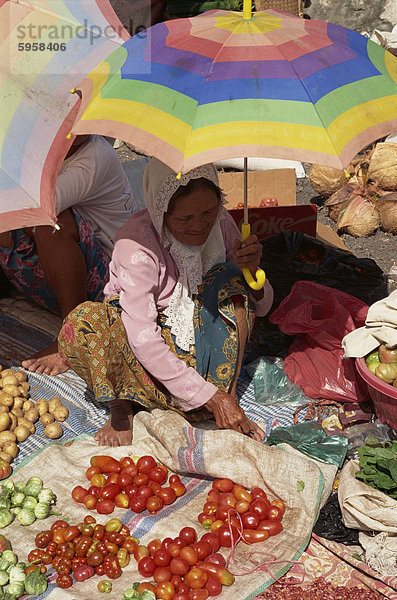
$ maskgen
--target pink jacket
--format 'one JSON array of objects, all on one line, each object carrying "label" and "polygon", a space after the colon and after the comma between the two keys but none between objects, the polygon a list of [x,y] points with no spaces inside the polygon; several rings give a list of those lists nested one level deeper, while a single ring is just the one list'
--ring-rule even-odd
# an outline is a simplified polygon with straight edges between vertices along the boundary
[{"label": "pink jacket", "polygon": [[[173,354],[161,335],[161,329],[157,323],[158,311],[167,307],[178,278],[178,272],[174,261],[166,249],[161,245],[159,237],[153,226],[147,208],[135,213],[117,233],[110,268],[110,279],[104,290],[106,298],[118,293],[123,311],[122,318],[131,348],[138,360],[151,376],[163,384],[171,394],[175,403],[182,411],[189,411],[205,404],[217,391],[216,386],[206,381],[195,369],[188,367]],[[236,237],[240,239],[240,233],[232,217],[228,214],[221,222],[228,262],[232,260],[232,251]],[[257,315],[262,316],[269,312],[273,299],[273,290],[266,280],[263,299],[259,302],[254,302]]]}]

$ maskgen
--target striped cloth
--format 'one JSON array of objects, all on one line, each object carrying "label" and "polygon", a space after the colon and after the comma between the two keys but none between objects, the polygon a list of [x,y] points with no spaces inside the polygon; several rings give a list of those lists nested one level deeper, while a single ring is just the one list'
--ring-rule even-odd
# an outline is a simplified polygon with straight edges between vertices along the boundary
[{"label": "striped cloth", "polygon": [[[67,372],[54,377],[35,373],[28,373],[28,381],[31,387],[30,392],[32,400],[36,401],[41,398],[49,400],[55,396],[59,397],[61,401],[69,410],[69,417],[63,424],[64,434],[61,441],[65,442],[83,434],[93,435],[107,420],[109,412],[107,407],[95,401],[93,394],[87,387],[84,381],[72,371]],[[3,368],[10,367],[20,368],[20,361],[50,344],[52,340],[51,336],[44,332],[7,315],[0,315],[0,363]],[[241,406],[250,419],[261,424],[267,436],[274,426],[291,426],[295,408],[287,405],[279,406],[265,406],[255,402],[254,385],[252,380],[243,368],[236,387]],[[36,425],[36,433],[28,437],[26,441],[19,445],[20,449],[19,455],[13,462],[13,466],[17,466],[26,458],[50,442],[44,435],[42,426],[39,421]],[[299,419],[303,420],[304,416],[299,412]]]}]

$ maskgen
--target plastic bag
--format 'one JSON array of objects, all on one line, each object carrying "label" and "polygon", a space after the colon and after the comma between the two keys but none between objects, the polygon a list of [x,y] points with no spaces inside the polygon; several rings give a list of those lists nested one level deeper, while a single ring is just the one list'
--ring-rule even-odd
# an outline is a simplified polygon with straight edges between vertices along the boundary
[{"label": "plastic bag", "polygon": [[338,499],[338,495],[334,492],[329,498],[327,502],[320,511],[318,519],[313,529],[314,533],[326,539],[342,543],[345,545],[359,545],[359,530],[357,529],[349,528],[344,525]]},{"label": "plastic bag", "polygon": [[340,402],[363,402],[369,399],[368,387],[357,371],[353,360],[343,358],[341,342],[344,335],[365,323],[368,307],[365,303],[350,295],[335,289],[311,282],[300,281],[295,283],[290,293],[270,316],[270,322],[276,324],[283,333],[296,336],[289,348],[289,354],[284,361],[284,370],[290,380],[300,386],[306,395],[312,398],[330,399]]},{"label": "plastic bag", "polygon": [[265,442],[268,446],[282,443],[286,443],[294,447],[307,455],[324,462],[333,464],[341,467],[345,458],[348,442],[346,437],[338,435],[328,436],[319,423],[306,422],[297,424],[289,427],[278,427],[272,430]]},{"label": "plastic bag", "polygon": [[253,379],[254,385],[255,401],[263,405],[273,405],[278,406],[282,405],[297,406],[305,403],[309,400],[302,391],[300,387],[291,382],[283,371],[283,359],[276,357],[262,357],[244,366],[246,370]]}]

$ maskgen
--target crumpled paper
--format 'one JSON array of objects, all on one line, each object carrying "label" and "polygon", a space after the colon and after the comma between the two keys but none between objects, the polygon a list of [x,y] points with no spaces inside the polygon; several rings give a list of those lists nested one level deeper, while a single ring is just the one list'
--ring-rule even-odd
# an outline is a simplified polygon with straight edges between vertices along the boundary
[{"label": "crumpled paper", "polygon": [[390,576],[397,577],[397,535],[384,532],[382,532],[373,537],[360,531],[359,536],[359,541],[361,545],[365,550],[365,559],[366,563],[370,568],[384,576]]}]

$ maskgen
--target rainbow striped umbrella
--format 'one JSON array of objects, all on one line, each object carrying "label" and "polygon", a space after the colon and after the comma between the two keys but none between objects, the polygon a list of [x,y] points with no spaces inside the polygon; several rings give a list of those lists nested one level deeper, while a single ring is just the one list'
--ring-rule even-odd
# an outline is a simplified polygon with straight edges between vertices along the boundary
[{"label": "rainbow striped umbrella", "polygon": [[115,14],[108,0],[0,0],[0,90],[1,108],[0,131],[0,232],[26,226],[55,224],[56,218],[54,203],[55,182],[61,164],[72,141],[66,137],[77,114],[79,99],[69,91],[88,73],[116,48],[130,37]]},{"label": "rainbow striped umbrella", "polygon": [[145,152],[162,160],[177,172],[184,172],[200,164],[221,159],[250,156],[297,160],[342,168],[367,144],[397,130],[397,57],[358,33],[331,23],[302,19],[278,10],[251,13],[249,0],[241,12],[213,10],[194,17],[167,21],[156,25],[130,39],[103,61],[79,86],[82,93],[82,103],[73,133],[100,133],[124,139]]}]

